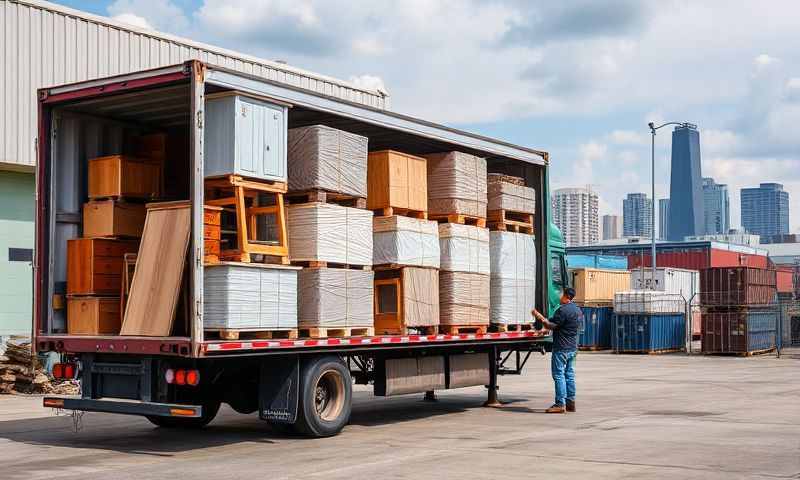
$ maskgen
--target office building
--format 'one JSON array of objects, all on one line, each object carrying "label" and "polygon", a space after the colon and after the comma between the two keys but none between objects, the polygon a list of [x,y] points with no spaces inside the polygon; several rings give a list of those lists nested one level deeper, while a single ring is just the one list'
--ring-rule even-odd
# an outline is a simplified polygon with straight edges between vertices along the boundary
[{"label": "office building", "polygon": [[629,193],[623,201],[623,233],[624,237],[644,237],[651,238],[653,226],[652,211],[652,200],[648,198],[645,193]]},{"label": "office building", "polygon": [[602,239],[605,240],[617,239],[622,238],[623,225],[622,217],[618,215],[602,215]]},{"label": "office building", "polygon": [[661,199],[658,201],[659,205],[659,226],[658,239],[662,240],[666,240],[669,238],[668,233],[669,204],[669,199]]},{"label": "office building", "polygon": [[703,194],[701,180],[701,164],[699,134],[696,125],[686,123],[675,128],[672,135],[671,175],[670,188],[670,201],[668,221],[668,240],[679,241],[688,236],[701,235],[705,233],[705,218],[703,212]]},{"label": "office building", "polygon": [[596,243],[599,239],[599,198],[596,192],[588,188],[563,188],[554,191],[552,197],[552,205],[553,221],[563,234],[567,246],[586,245]]},{"label": "office building", "polygon": [[702,179],[705,233],[707,235],[714,235],[727,234],[730,228],[730,210],[728,188],[726,184],[717,184],[713,178],[706,177]]},{"label": "office building", "polygon": [[789,233],[789,193],[783,189],[783,185],[778,183],[761,183],[759,187],[745,188],[741,189],[741,216],[742,226],[750,233],[757,234],[767,238],[771,236]]}]

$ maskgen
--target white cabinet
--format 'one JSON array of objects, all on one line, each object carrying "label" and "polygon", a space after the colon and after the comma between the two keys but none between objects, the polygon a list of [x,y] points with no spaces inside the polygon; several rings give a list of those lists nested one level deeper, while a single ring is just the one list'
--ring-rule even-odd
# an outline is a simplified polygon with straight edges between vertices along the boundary
[{"label": "white cabinet", "polygon": [[285,182],[287,167],[286,145],[287,141],[287,107],[236,94],[215,95],[206,100],[205,110],[204,141],[204,173],[206,177],[234,174],[252,178]]}]

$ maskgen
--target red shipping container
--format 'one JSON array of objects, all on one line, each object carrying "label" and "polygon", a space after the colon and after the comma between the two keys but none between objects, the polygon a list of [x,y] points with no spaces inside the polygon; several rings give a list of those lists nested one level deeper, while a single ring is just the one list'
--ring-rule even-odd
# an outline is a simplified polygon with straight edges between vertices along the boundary
[{"label": "red shipping container", "polygon": [[[768,258],[762,255],[750,254],[710,248],[712,249],[695,249],[684,251],[657,252],[657,266],[698,270],[714,267],[729,267],[746,266],[758,268],[768,268]],[[628,256],[629,269],[644,268],[651,267],[651,255],[647,254],[632,254]]]},{"label": "red shipping container", "polygon": [[745,267],[728,267],[724,268],[711,268],[700,271],[700,304],[707,306],[728,306],[751,305],[763,305],[773,303],[777,292],[776,287],[776,274],[775,270]]},{"label": "red shipping container", "polygon": [[794,291],[793,276],[793,269],[790,267],[777,267],[776,271],[777,281],[777,292],[791,293]]}]

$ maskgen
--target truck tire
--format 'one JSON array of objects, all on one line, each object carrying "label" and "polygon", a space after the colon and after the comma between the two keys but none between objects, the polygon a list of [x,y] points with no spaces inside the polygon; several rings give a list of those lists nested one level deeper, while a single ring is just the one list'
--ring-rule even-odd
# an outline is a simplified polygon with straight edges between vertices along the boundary
[{"label": "truck tire", "polygon": [[326,437],[338,434],[349,421],[352,405],[352,382],[350,372],[342,360],[335,356],[326,356],[313,359],[304,365],[301,372],[297,423],[295,427],[298,432],[312,437]]},{"label": "truck tire", "polygon": [[203,403],[202,413],[201,417],[192,418],[153,416],[146,417],[150,422],[159,427],[164,428],[198,429],[204,427],[214,419],[218,412],[221,404],[221,401],[209,401]]}]

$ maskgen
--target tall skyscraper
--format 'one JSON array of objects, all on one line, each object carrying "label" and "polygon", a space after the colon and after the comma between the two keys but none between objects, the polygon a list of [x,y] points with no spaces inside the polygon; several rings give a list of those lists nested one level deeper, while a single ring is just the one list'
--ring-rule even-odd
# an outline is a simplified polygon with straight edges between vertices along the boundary
[{"label": "tall skyscraper", "polygon": [[669,208],[670,199],[659,199],[659,234],[658,238],[661,240],[669,240],[668,228]]},{"label": "tall skyscraper", "polygon": [[567,246],[574,246],[591,244],[599,241],[599,195],[588,187],[586,188],[566,188],[555,190],[552,196],[552,205],[553,221],[563,234]]},{"label": "tall skyscraper", "polygon": [[789,193],[783,190],[783,185],[776,183],[761,183],[759,187],[741,189],[741,216],[742,226],[750,233],[766,236],[789,233]]},{"label": "tall skyscraper", "polygon": [[633,237],[638,236],[651,238],[653,228],[652,209],[652,200],[648,198],[645,193],[629,193],[623,201],[623,235],[626,237]]},{"label": "tall skyscraper", "polygon": [[623,237],[622,233],[623,227],[622,217],[618,215],[602,215],[602,239],[605,240],[619,239]]},{"label": "tall skyscraper", "polygon": [[712,235],[727,234],[730,229],[730,210],[728,190],[727,185],[715,183],[714,179],[705,177],[702,181],[703,188],[705,235]]},{"label": "tall skyscraper", "polygon": [[701,163],[699,135],[696,125],[686,123],[676,127],[672,134],[671,176],[670,187],[670,201],[668,223],[668,240],[679,241],[688,236],[700,235],[704,233],[703,195],[701,181]]}]

